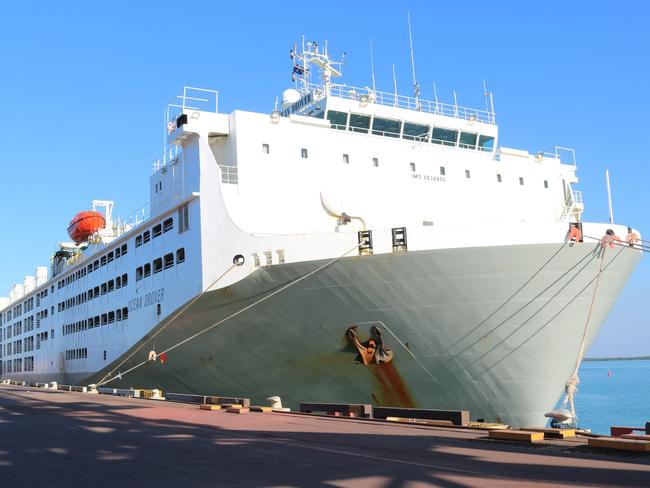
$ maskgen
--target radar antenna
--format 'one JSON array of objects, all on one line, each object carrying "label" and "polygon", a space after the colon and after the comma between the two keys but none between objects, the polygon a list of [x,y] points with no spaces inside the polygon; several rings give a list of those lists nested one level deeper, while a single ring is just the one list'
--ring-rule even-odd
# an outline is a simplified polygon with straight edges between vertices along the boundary
[{"label": "radar antenna", "polygon": [[296,82],[297,86],[299,82],[302,86],[300,90],[303,94],[309,92],[312,72],[310,66],[312,64],[316,65],[320,70],[327,94],[329,92],[330,81],[332,77],[338,77],[342,76],[342,67],[345,57],[345,52],[341,61],[335,62],[331,60],[328,52],[327,41],[322,52],[317,41],[313,41],[305,43],[305,39],[303,35],[302,50],[298,52],[296,43],[290,53],[290,57],[293,63],[292,74],[291,80]]}]

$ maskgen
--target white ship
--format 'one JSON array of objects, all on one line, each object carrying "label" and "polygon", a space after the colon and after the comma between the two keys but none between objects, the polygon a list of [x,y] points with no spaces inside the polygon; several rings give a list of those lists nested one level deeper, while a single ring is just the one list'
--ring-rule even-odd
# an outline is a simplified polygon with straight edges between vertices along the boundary
[{"label": "white ship", "polygon": [[[297,87],[285,91],[272,113],[218,112],[218,92],[188,87],[168,107],[169,146],[150,178],[150,204],[139,217],[123,222],[112,219],[112,202],[95,202],[96,209],[104,208],[105,227],[83,237],[81,244],[62,244],[48,268],[40,268],[0,302],[2,377],[18,380],[162,389],[166,391],[243,396],[258,402],[278,394],[289,407],[301,401],[354,402],[425,408],[468,409],[473,419],[539,426],[556,403],[583,352],[592,341],[643,253],[638,245],[599,242],[608,230],[625,237],[628,227],[581,221],[583,206],[572,152],[557,149],[551,154],[501,147],[490,95],[484,111],[464,107],[336,83],[342,68],[314,42],[292,53]],[[572,224],[580,224],[583,239],[568,237]]]}]

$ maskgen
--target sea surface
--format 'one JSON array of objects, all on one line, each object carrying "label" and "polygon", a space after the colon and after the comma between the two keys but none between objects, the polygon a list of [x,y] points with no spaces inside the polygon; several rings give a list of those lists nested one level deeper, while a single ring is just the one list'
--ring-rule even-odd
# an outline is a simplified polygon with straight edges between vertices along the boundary
[{"label": "sea surface", "polygon": [[604,361],[583,361],[579,372],[580,382],[575,399],[576,411],[580,427],[591,429],[593,433],[609,434],[609,427],[613,425],[628,426],[644,426],[646,422],[650,421],[650,360],[608,360]]}]

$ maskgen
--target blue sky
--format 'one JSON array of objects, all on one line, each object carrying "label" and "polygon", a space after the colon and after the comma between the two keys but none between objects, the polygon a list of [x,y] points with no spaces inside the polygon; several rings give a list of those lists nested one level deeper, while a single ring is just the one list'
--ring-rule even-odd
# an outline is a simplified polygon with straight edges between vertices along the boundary
[{"label": "blue sky", "polygon": [[[38,265],[46,265],[57,241],[65,240],[68,220],[95,199],[116,200],[115,213],[124,217],[148,201],[148,178],[152,162],[162,151],[162,109],[185,84],[219,89],[221,111],[228,112],[236,108],[269,112],[277,95],[290,84],[289,48],[305,34],[310,39],[327,40],[334,55],[346,51],[345,82],[360,85],[370,85],[368,42],[373,39],[378,89],[392,90],[391,65],[395,63],[400,91],[408,95],[412,85],[406,16],[411,11],[418,78],[425,98],[431,98],[433,80],[443,101],[451,101],[454,88],[462,105],[483,107],[482,79],[494,93],[501,145],[537,151],[559,146],[575,147],[586,208],[584,220],[607,221],[608,213],[603,171],[609,167],[612,179],[615,220],[650,234],[647,186],[650,174],[646,132],[650,104],[647,26],[650,22],[650,4],[642,1],[538,2],[356,2],[298,3],[248,2],[242,8],[235,2],[55,2],[26,1],[3,4],[0,44],[3,150],[0,155],[4,179],[0,196],[0,217],[4,231],[0,246],[0,296]],[[647,290],[650,279],[650,266],[647,257],[635,273],[588,355],[650,355]]]}]

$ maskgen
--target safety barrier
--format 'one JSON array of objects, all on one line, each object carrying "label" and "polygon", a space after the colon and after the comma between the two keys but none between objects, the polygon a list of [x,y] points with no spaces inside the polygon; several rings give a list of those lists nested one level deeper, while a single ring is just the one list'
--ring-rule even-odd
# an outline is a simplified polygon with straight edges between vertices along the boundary
[{"label": "safety barrier", "polygon": [[329,415],[354,417],[371,418],[373,417],[373,405],[365,404],[324,403],[301,402],[300,405],[300,412],[303,413],[322,412]]},{"label": "safety barrier", "polygon": [[449,420],[455,425],[460,426],[468,424],[470,420],[469,415],[469,411],[463,410],[444,410],[422,409],[391,407],[374,407],[373,414],[375,419],[385,419],[388,417],[393,417],[408,418],[430,420]]},{"label": "safety barrier", "polygon": [[246,408],[250,408],[250,399],[246,398],[212,396],[176,393],[166,393],[165,396],[166,400],[174,402],[200,404],[225,405],[231,405],[236,404]]}]

